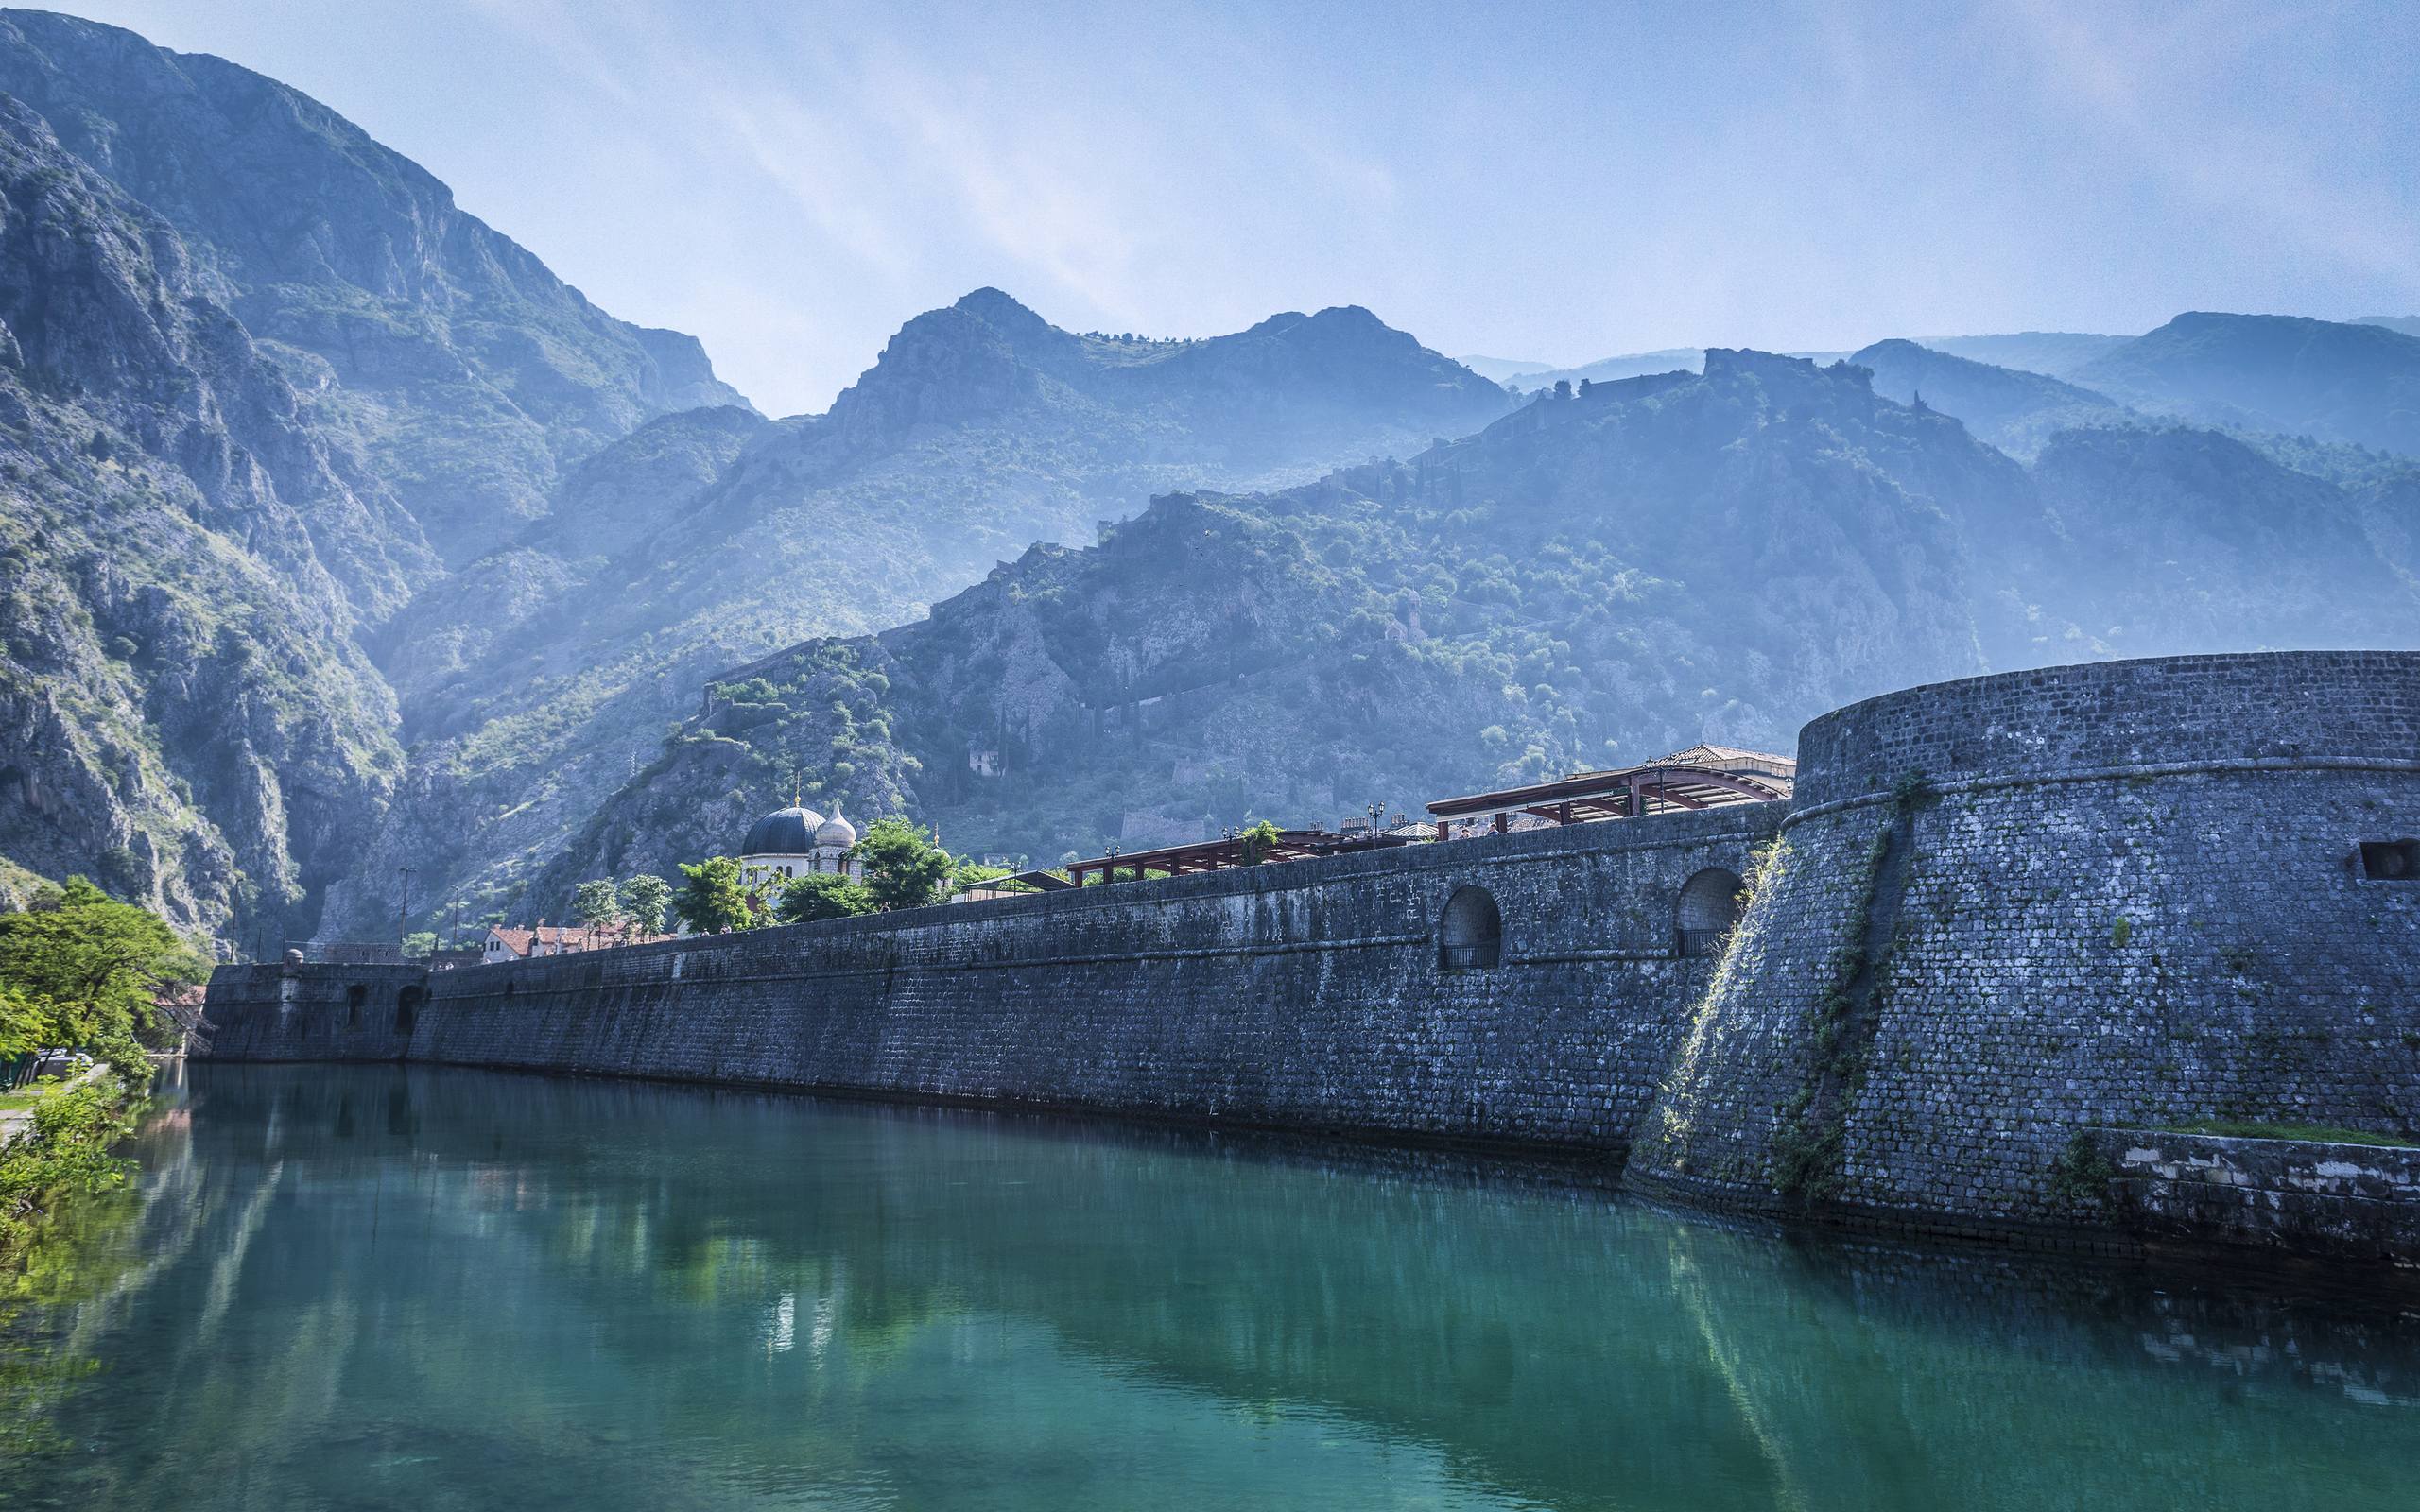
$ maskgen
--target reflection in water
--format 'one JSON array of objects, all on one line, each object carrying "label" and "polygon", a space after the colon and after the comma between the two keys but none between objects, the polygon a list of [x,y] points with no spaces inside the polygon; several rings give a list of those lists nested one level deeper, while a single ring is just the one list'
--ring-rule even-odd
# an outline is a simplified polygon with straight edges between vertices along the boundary
[{"label": "reflection in water", "polygon": [[189,1096],[146,1128],[137,1193],[82,1225],[78,1285],[31,1318],[60,1368],[107,1362],[79,1390],[29,1404],[55,1439],[15,1434],[0,1457],[0,1503],[93,1507],[439,1506],[1296,1507],[2411,1507],[2420,1431],[2420,1321],[2386,1307],[2304,1307],[2161,1292],[2136,1272],[1788,1239],[1415,1158],[1255,1148],[1192,1137],[654,1087],[407,1069],[196,1067]]}]

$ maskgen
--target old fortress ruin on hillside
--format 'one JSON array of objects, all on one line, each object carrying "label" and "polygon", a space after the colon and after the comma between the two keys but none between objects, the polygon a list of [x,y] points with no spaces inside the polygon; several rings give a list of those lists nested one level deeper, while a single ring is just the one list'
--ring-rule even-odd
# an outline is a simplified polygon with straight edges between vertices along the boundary
[{"label": "old fortress ruin on hillside", "polygon": [[[1193,869],[1147,881],[448,971],[312,964],[222,967],[210,986],[211,1056],[231,1059],[384,1059],[681,1080],[1571,1153],[1666,1199],[1920,1230],[2107,1246],[2185,1238],[2365,1261],[2420,1262],[2420,653],[2293,652],[2118,662],[2013,673],[1908,690],[1837,710],[1804,729],[1793,770],[1706,747],[1687,765],[1755,791],[1734,802],[1639,768],[1600,791],[1521,791],[1431,805],[1434,823],[1486,817],[1467,842],[1348,848],[1279,866]],[[1588,818],[1590,807],[1637,816],[1494,833],[1497,812]]]}]

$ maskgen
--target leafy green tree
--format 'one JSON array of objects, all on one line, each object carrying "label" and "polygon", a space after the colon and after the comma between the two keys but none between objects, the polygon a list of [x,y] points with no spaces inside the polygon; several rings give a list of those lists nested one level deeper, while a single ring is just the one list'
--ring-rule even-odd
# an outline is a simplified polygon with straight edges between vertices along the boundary
[{"label": "leafy green tree", "polygon": [[756,916],[743,884],[739,863],[725,855],[696,864],[681,864],[684,883],[672,899],[673,911],[687,927],[698,934],[716,934],[752,927]]},{"label": "leafy green tree", "polygon": [[155,994],[205,979],[210,964],[148,910],[114,901],[80,875],[58,889],[43,889],[28,912],[0,915],[0,1056],[20,1057],[47,1046],[91,1047],[104,1056],[130,1080],[149,1074],[138,1035],[156,1029]]},{"label": "leafy green tree", "polygon": [[437,945],[437,935],[430,931],[421,931],[405,935],[402,944],[402,954],[408,959],[424,959],[433,954]]},{"label": "leafy green tree", "polygon": [[[125,1092],[103,1082],[52,1089],[34,1105],[31,1132],[0,1150],[0,1263],[13,1263],[60,1197],[74,1193],[95,1194],[125,1184],[129,1163],[112,1153],[119,1141],[133,1131]],[[0,1383],[6,1383],[8,1357],[17,1350],[0,1351]],[[0,1323],[9,1319],[6,1294],[0,1294]],[[12,1278],[21,1287],[35,1278],[21,1271]],[[15,1406],[0,1389],[0,1407]]]},{"label": "leafy green tree", "polygon": [[620,885],[619,895],[622,912],[635,929],[648,936],[664,932],[673,894],[672,886],[659,876],[641,874],[625,879]]},{"label": "leafy green tree", "polygon": [[1280,833],[1272,821],[1265,819],[1239,832],[1236,836],[1241,863],[1248,866],[1258,866],[1279,840]]},{"label": "leafy green tree", "polygon": [[853,853],[862,861],[866,889],[883,910],[913,908],[936,902],[942,895],[958,865],[950,853],[934,843],[929,832],[897,816],[877,820],[863,833]]},{"label": "leafy green tree", "polygon": [[619,891],[611,879],[596,879],[579,883],[574,890],[573,916],[582,923],[595,927],[609,926],[619,922],[622,917],[622,906]]},{"label": "leafy green tree", "polygon": [[812,873],[790,880],[781,890],[777,911],[780,922],[792,923],[859,915],[876,911],[876,902],[868,889],[843,875],[832,873]]}]

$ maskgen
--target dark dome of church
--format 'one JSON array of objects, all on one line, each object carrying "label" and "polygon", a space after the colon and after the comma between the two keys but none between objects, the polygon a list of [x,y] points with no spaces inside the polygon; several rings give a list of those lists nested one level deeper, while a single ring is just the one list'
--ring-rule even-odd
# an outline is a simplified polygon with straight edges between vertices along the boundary
[{"label": "dark dome of church", "polygon": [[815,833],[824,822],[822,816],[810,809],[792,806],[765,816],[754,822],[748,832],[739,852],[741,856],[763,854],[804,854],[813,850]]}]

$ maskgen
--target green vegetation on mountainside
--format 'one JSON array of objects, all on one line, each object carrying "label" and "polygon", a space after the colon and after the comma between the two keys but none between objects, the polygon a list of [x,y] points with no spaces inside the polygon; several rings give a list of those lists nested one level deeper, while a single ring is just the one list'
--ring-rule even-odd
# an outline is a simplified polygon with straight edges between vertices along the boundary
[{"label": "green vegetation on mountainside", "polygon": [[[665,730],[697,713],[699,686],[711,677],[818,634],[873,631],[903,621],[1036,540],[1088,536],[1158,490],[1204,485],[1268,486],[1309,480],[1340,462],[1422,446],[1436,434],[1461,434],[1504,411],[1504,392],[1356,308],[1275,317],[1243,333],[1191,342],[1130,341],[1062,332],[999,291],[982,290],[907,323],[873,369],[824,415],[717,431],[709,469],[677,469],[658,506],[666,524],[553,576],[533,568],[524,549],[496,554],[423,600],[431,610],[389,662],[403,679],[417,767],[354,886],[336,898],[336,919],[366,929],[393,906],[376,880],[408,863],[440,882],[426,896],[437,910],[511,905],[531,917],[565,906],[551,880],[528,892],[541,866],[658,749]],[[579,519],[593,516],[611,479],[657,472],[658,437],[703,425],[697,415],[654,421],[584,468]],[[735,773],[733,812],[762,804],[784,784]],[[682,860],[728,846],[722,837]]]},{"label": "green vegetation on mountainside", "polygon": [[1052,863],[1065,853],[1190,839],[1258,819],[1333,824],[1374,802],[1413,815],[1432,797],[1651,756],[1702,740],[1789,750],[1799,721],[1872,692],[1968,672],[2113,654],[2420,638],[2420,593],[2363,495],[2281,467],[2228,436],[2139,424],[2057,434],[2030,471],[1975,441],[1955,419],[1878,398],[1861,369],[1718,351],[1703,376],[1648,377],[1536,403],[1471,439],[1270,495],[1169,495],[1091,548],[1037,547],[919,621],[875,637],[814,641],[707,691],[707,703],[582,831],[540,884],[548,895],[583,875],[721,850],[796,769],[814,802],[923,815],[961,849]]}]

